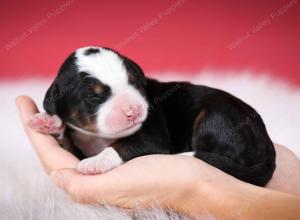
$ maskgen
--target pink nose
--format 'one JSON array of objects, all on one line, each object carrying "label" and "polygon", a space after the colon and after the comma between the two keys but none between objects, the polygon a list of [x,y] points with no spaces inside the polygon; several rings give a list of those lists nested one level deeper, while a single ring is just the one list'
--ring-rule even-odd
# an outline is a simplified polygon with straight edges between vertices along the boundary
[{"label": "pink nose", "polygon": [[127,109],[123,110],[124,115],[126,116],[128,121],[133,121],[137,119],[140,115],[140,112],[138,106],[129,106]]}]

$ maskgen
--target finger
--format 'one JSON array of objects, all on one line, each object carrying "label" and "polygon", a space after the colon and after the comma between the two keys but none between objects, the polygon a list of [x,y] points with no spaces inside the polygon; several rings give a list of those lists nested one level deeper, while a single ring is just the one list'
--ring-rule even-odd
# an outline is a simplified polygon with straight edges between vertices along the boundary
[{"label": "finger", "polygon": [[294,153],[286,147],[283,146],[278,144],[275,144],[276,154],[276,168],[272,178],[266,187],[269,188],[276,190],[293,194],[300,195],[300,188],[298,187],[300,184],[300,161]]},{"label": "finger", "polygon": [[292,158],[296,159],[300,160],[299,159],[294,152],[289,149],[289,148],[285,146],[280,144],[274,143],[276,152],[277,154],[277,151],[280,152],[282,151],[283,152],[286,154],[289,154]]},{"label": "finger", "polygon": [[31,118],[34,114],[38,113],[37,107],[32,99],[26,96],[21,96],[16,99],[16,103],[20,116],[24,129],[39,158],[47,172],[50,173],[51,171],[63,168],[73,168],[78,164],[79,160],[73,155],[67,151],[60,147],[55,138],[50,135],[47,135],[36,132],[29,127],[27,123]]}]

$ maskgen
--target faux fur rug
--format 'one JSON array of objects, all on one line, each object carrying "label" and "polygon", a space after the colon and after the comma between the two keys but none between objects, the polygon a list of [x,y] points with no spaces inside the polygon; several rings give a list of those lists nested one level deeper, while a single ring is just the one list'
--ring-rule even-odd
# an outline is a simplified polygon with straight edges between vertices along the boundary
[{"label": "faux fur rug", "polygon": [[[11,219],[15,220],[22,219],[50,219],[61,220],[70,219],[74,220],[89,219],[152,219],[183,219],[183,217],[175,213],[167,213],[158,208],[151,211],[138,210],[134,217],[124,211],[113,207],[95,207],[73,203],[64,193],[53,185],[47,175],[43,171],[21,127],[16,109],[14,104],[14,100],[17,95],[24,94],[29,95],[35,99],[40,107],[46,90],[50,84],[50,80],[25,80],[17,82],[0,82],[0,101],[1,99],[0,116],[1,125],[0,132],[1,141],[0,148],[0,207],[1,219]],[[196,77],[189,78],[182,75],[179,77],[175,74],[164,75],[162,80],[189,80],[193,82],[223,89],[231,93],[244,100],[254,107],[260,113],[266,124],[269,133],[274,142],[280,143],[286,145],[300,157],[300,140],[299,136],[300,126],[300,89],[292,88],[283,82],[274,81],[267,77],[253,77],[250,71],[237,74],[221,74],[204,71]],[[211,216],[206,215],[200,217],[203,219],[215,219]]]}]

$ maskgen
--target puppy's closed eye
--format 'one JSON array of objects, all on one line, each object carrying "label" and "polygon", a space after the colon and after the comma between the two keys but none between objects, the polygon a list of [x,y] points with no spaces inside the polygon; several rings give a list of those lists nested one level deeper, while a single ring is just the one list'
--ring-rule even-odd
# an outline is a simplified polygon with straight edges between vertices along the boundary
[{"label": "puppy's closed eye", "polygon": [[95,104],[99,104],[101,101],[101,99],[103,95],[104,88],[100,83],[94,82],[96,83],[91,83],[89,86],[89,93],[88,91],[86,98],[87,96],[88,101],[93,103]]},{"label": "puppy's closed eye", "polygon": [[84,101],[90,105],[93,106],[97,106],[102,103],[106,101],[109,97],[110,95],[110,91],[109,87],[104,85],[100,82],[94,81],[95,82],[90,82],[88,86],[88,91],[84,94],[85,98]]},{"label": "puppy's closed eye", "polygon": [[[100,95],[103,91],[105,86],[99,81],[92,77],[86,77],[90,75],[85,75],[82,80],[81,83],[81,84],[84,88],[85,91],[93,94],[96,95]],[[88,91],[87,90],[88,88]]]}]

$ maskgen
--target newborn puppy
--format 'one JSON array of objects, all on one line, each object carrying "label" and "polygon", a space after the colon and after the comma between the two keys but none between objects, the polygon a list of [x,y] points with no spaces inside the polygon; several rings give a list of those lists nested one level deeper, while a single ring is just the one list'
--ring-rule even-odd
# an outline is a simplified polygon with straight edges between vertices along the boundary
[{"label": "newborn puppy", "polygon": [[44,107],[47,113],[36,114],[29,122],[30,127],[40,132],[54,135],[65,149],[70,151],[83,160],[78,165],[77,170],[82,173],[89,174],[104,173],[136,157],[149,154],[175,154],[191,151],[195,151],[194,156],[241,180],[261,186],[265,185],[272,176],[275,166],[275,152],[273,144],[268,135],[264,124],[258,113],[251,107],[237,98],[223,91],[205,86],[191,84],[187,82],[170,82],[164,83],[145,77],[141,68],[131,60],[111,49],[96,47],[85,47],[77,50],[69,56],[60,69],[56,78],[48,90],[44,100]]}]

